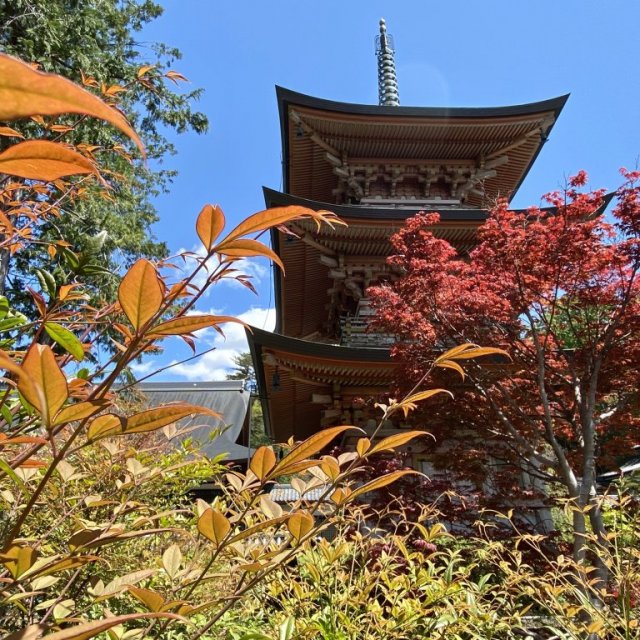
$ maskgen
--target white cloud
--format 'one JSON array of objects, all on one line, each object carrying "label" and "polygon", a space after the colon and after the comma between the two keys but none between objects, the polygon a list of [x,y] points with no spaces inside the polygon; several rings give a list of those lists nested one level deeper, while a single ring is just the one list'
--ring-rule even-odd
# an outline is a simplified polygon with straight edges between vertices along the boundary
[{"label": "white cloud", "polygon": [[148,359],[138,363],[135,362],[130,365],[130,367],[136,376],[137,377],[143,376],[151,372],[154,368],[156,363],[152,359]]},{"label": "white cloud", "polygon": [[[264,259],[254,258],[241,258],[234,263],[233,267],[236,271],[235,275],[244,275],[249,276],[251,283],[255,286],[261,283],[263,279],[269,275],[269,267]],[[190,274],[194,270],[197,265],[196,261],[193,257],[188,257],[188,254],[195,254],[201,257],[204,257],[204,249],[201,245],[193,248],[190,252],[185,249],[180,249],[177,255],[187,254],[186,261],[175,260],[175,264],[180,265],[180,276],[184,277]],[[214,258],[208,261],[209,272],[203,269],[196,276],[193,281],[193,284],[198,287],[203,286],[210,272],[214,270],[217,266],[217,260]],[[220,280],[204,294],[203,298],[208,297],[212,291],[215,291],[215,287],[227,285],[240,288],[246,287],[231,276]]]},{"label": "white cloud", "polygon": [[[175,365],[171,370],[171,374],[193,381],[221,380],[225,378],[227,373],[233,368],[233,357],[248,350],[245,330],[242,325],[235,323],[223,324],[224,338],[212,329],[204,330],[201,336],[201,341],[216,348],[191,362]],[[236,316],[241,320],[248,324],[264,330],[273,330],[275,323],[275,309],[252,308]]]}]

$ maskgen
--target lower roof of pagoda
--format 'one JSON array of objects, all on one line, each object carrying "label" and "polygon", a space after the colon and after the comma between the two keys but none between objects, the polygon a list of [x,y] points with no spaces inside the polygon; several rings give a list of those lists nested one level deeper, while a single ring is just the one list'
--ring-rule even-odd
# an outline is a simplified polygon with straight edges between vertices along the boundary
[{"label": "lower roof of pagoda", "polygon": [[307,437],[320,428],[322,412],[326,406],[313,401],[314,397],[334,396],[338,387],[342,395],[365,396],[377,394],[389,389],[396,366],[391,360],[388,349],[355,348],[305,341],[251,327],[246,332],[253,360],[268,433],[278,441],[284,441],[293,436],[297,439]]},{"label": "lower roof of pagoda", "polygon": [[[375,208],[358,205],[332,205],[293,196],[264,188],[265,201],[267,208],[296,205],[316,210],[329,209],[338,215],[347,225],[323,225],[319,230],[312,220],[298,222],[290,226],[293,236],[276,229],[271,230],[271,245],[284,263],[285,273],[276,270],[274,281],[275,286],[276,330],[286,335],[303,338],[321,332],[328,316],[329,292],[334,285],[332,270],[326,263],[337,259],[346,270],[365,269],[377,274],[385,269],[386,259],[392,252],[390,237],[401,228],[406,220],[423,210],[417,206],[402,208]],[[463,255],[474,246],[477,228],[487,220],[487,211],[479,209],[446,209],[436,210],[440,215],[440,222],[433,227],[434,234],[450,242]]]},{"label": "lower roof of pagoda", "polygon": [[456,197],[469,206],[482,206],[497,196],[512,197],[529,171],[556,121],[568,97],[564,96],[529,104],[483,108],[447,108],[359,105],[320,99],[277,87],[284,161],[284,189],[289,193],[324,202],[343,202],[380,197],[390,197],[407,192],[441,193],[445,182],[454,187],[450,197]]}]

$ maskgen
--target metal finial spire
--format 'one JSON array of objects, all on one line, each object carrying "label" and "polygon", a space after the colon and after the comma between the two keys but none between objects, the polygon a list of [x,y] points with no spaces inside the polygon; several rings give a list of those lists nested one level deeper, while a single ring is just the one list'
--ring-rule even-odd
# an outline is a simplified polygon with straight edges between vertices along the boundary
[{"label": "metal finial spire", "polygon": [[394,45],[392,36],[388,35],[386,31],[386,23],[384,19],[380,19],[380,35],[376,37],[375,41],[376,45],[376,53],[378,60],[378,82],[379,104],[389,106],[399,106],[399,101],[398,84],[396,74],[394,55]]}]

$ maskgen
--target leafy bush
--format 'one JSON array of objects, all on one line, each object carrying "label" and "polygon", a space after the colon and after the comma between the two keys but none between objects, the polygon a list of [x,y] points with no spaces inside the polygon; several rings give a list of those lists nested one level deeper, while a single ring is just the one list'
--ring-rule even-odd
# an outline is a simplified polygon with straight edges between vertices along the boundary
[{"label": "leafy bush", "polygon": [[[39,269],[39,287],[29,290],[36,312],[29,318],[16,313],[9,299],[0,299],[4,332],[0,353],[0,367],[7,371],[0,395],[0,629],[7,639],[46,637],[55,640],[88,638],[107,631],[112,638],[181,636],[195,640],[217,631],[222,620],[280,568],[289,567],[329,523],[314,517],[327,497],[338,513],[364,495],[412,472],[396,471],[362,484],[355,474],[377,451],[390,451],[422,434],[416,431],[373,443],[362,437],[355,452],[336,457],[317,455],[351,426],[338,426],[318,433],[300,443],[288,442],[279,462],[271,446],[257,449],[246,474],[222,469],[191,450],[169,451],[158,432],[185,417],[216,412],[182,402],[145,410],[120,402],[112,387],[137,357],[155,350],[165,338],[177,335],[193,346],[195,331],[237,321],[234,317],[196,314],[193,308],[205,291],[224,277],[247,278],[234,269],[238,259],[262,255],[280,264],[278,256],[252,236],[299,218],[312,218],[318,224],[342,224],[333,214],[291,206],[256,213],[225,234],[225,217],[218,206],[205,205],[196,219],[196,232],[204,248],[204,256],[189,255],[193,267],[186,272],[140,259],[127,270],[119,283],[117,303],[98,308],[89,304],[77,274],[67,282],[64,271]],[[87,179],[110,189],[88,148],[73,148],[59,142],[29,139],[0,152],[0,200],[6,208],[1,217],[0,253],[17,253],[30,244],[39,223],[62,214],[59,200],[79,196]],[[0,54],[0,121],[68,113],[104,119],[128,135],[144,153],[140,139],[123,116],[91,93],[58,76],[44,74],[15,59]],[[277,478],[314,470],[305,487],[325,486],[324,496],[315,502],[302,499],[286,513],[268,497],[268,487]],[[182,495],[192,481],[214,477],[222,495],[211,504],[180,505]],[[442,390],[415,390],[403,400],[383,407],[383,421],[397,411],[409,412],[417,402]],[[107,331],[116,331],[113,354],[99,348]],[[76,256],[63,238],[49,252],[52,261],[59,251]]]}]

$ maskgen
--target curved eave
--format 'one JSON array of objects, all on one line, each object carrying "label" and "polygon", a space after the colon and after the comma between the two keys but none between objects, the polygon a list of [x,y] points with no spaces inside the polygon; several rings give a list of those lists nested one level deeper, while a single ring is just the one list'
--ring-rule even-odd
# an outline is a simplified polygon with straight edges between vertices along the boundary
[{"label": "curved eave", "polygon": [[[553,122],[546,133],[548,135],[570,95],[568,94],[537,102],[507,106],[489,107],[413,107],[369,105],[339,102],[313,97],[276,86],[276,90],[281,128],[281,138],[283,154],[283,182],[285,191],[290,192],[289,161],[289,105],[295,105],[309,109],[350,116],[387,118],[391,121],[400,118],[425,118],[447,121],[455,121],[461,119],[472,119],[480,122],[493,119],[521,117],[546,112],[553,112]],[[511,197],[516,193],[535,161],[543,145],[539,144],[527,166],[523,168],[520,178],[512,190]]]},{"label": "curved eave", "polygon": [[438,209],[434,207],[423,207],[389,208],[360,205],[340,205],[320,202],[299,197],[263,187],[263,192],[267,208],[295,205],[317,210],[329,210],[346,221],[351,220],[367,220],[374,219],[378,221],[403,221],[422,211],[438,212],[443,222],[454,221],[480,223],[486,221],[489,211],[481,209]]},{"label": "curved eave", "polygon": [[402,117],[423,117],[448,119],[457,118],[475,118],[517,116],[548,111],[553,111],[557,117],[568,99],[570,94],[536,102],[514,105],[491,107],[420,107],[368,105],[327,100],[296,92],[276,85],[276,90],[279,106],[280,114],[286,116],[286,105],[293,104],[321,110],[345,114],[379,116]]},{"label": "curved eave", "polygon": [[270,403],[272,399],[268,391],[267,378],[264,358],[265,352],[276,352],[293,356],[297,358],[323,363],[328,365],[337,363],[373,365],[379,371],[381,366],[392,367],[389,349],[376,349],[356,348],[317,343],[284,336],[259,329],[255,327],[247,327],[246,333],[253,362],[259,389],[267,433],[274,438],[276,434],[276,425],[272,424],[272,420]]},{"label": "curved eave", "polygon": [[[266,208],[270,208],[282,206],[302,206],[316,211],[323,210],[331,211],[344,220],[376,220],[403,221],[421,212],[437,212],[443,222],[464,222],[481,223],[487,220],[489,216],[489,210],[474,208],[439,209],[435,207],[420,207],[392,208],[376,207],[364,205],[340,205],[306,199],[282,192],[263,186],[263,192]],[[601,205],[593,215],[599,216],[603,214],[615,195],[615,191],[605,194]],[[558,209],[553,206],[539,208],[543,213],[552,214]],[[525,214],[529,208],[511,208],[513,212]]]},{"label": "curved eave", "polygon": [[364,348],[349,347],[308,341],[290,337],[267,331],[254,327],[249,327],[246,331],[251,350],[259,348],[266,348],[289,353],[293,355],[313,358],[326,361],[376,363],[390,363],[390,349]]}]

